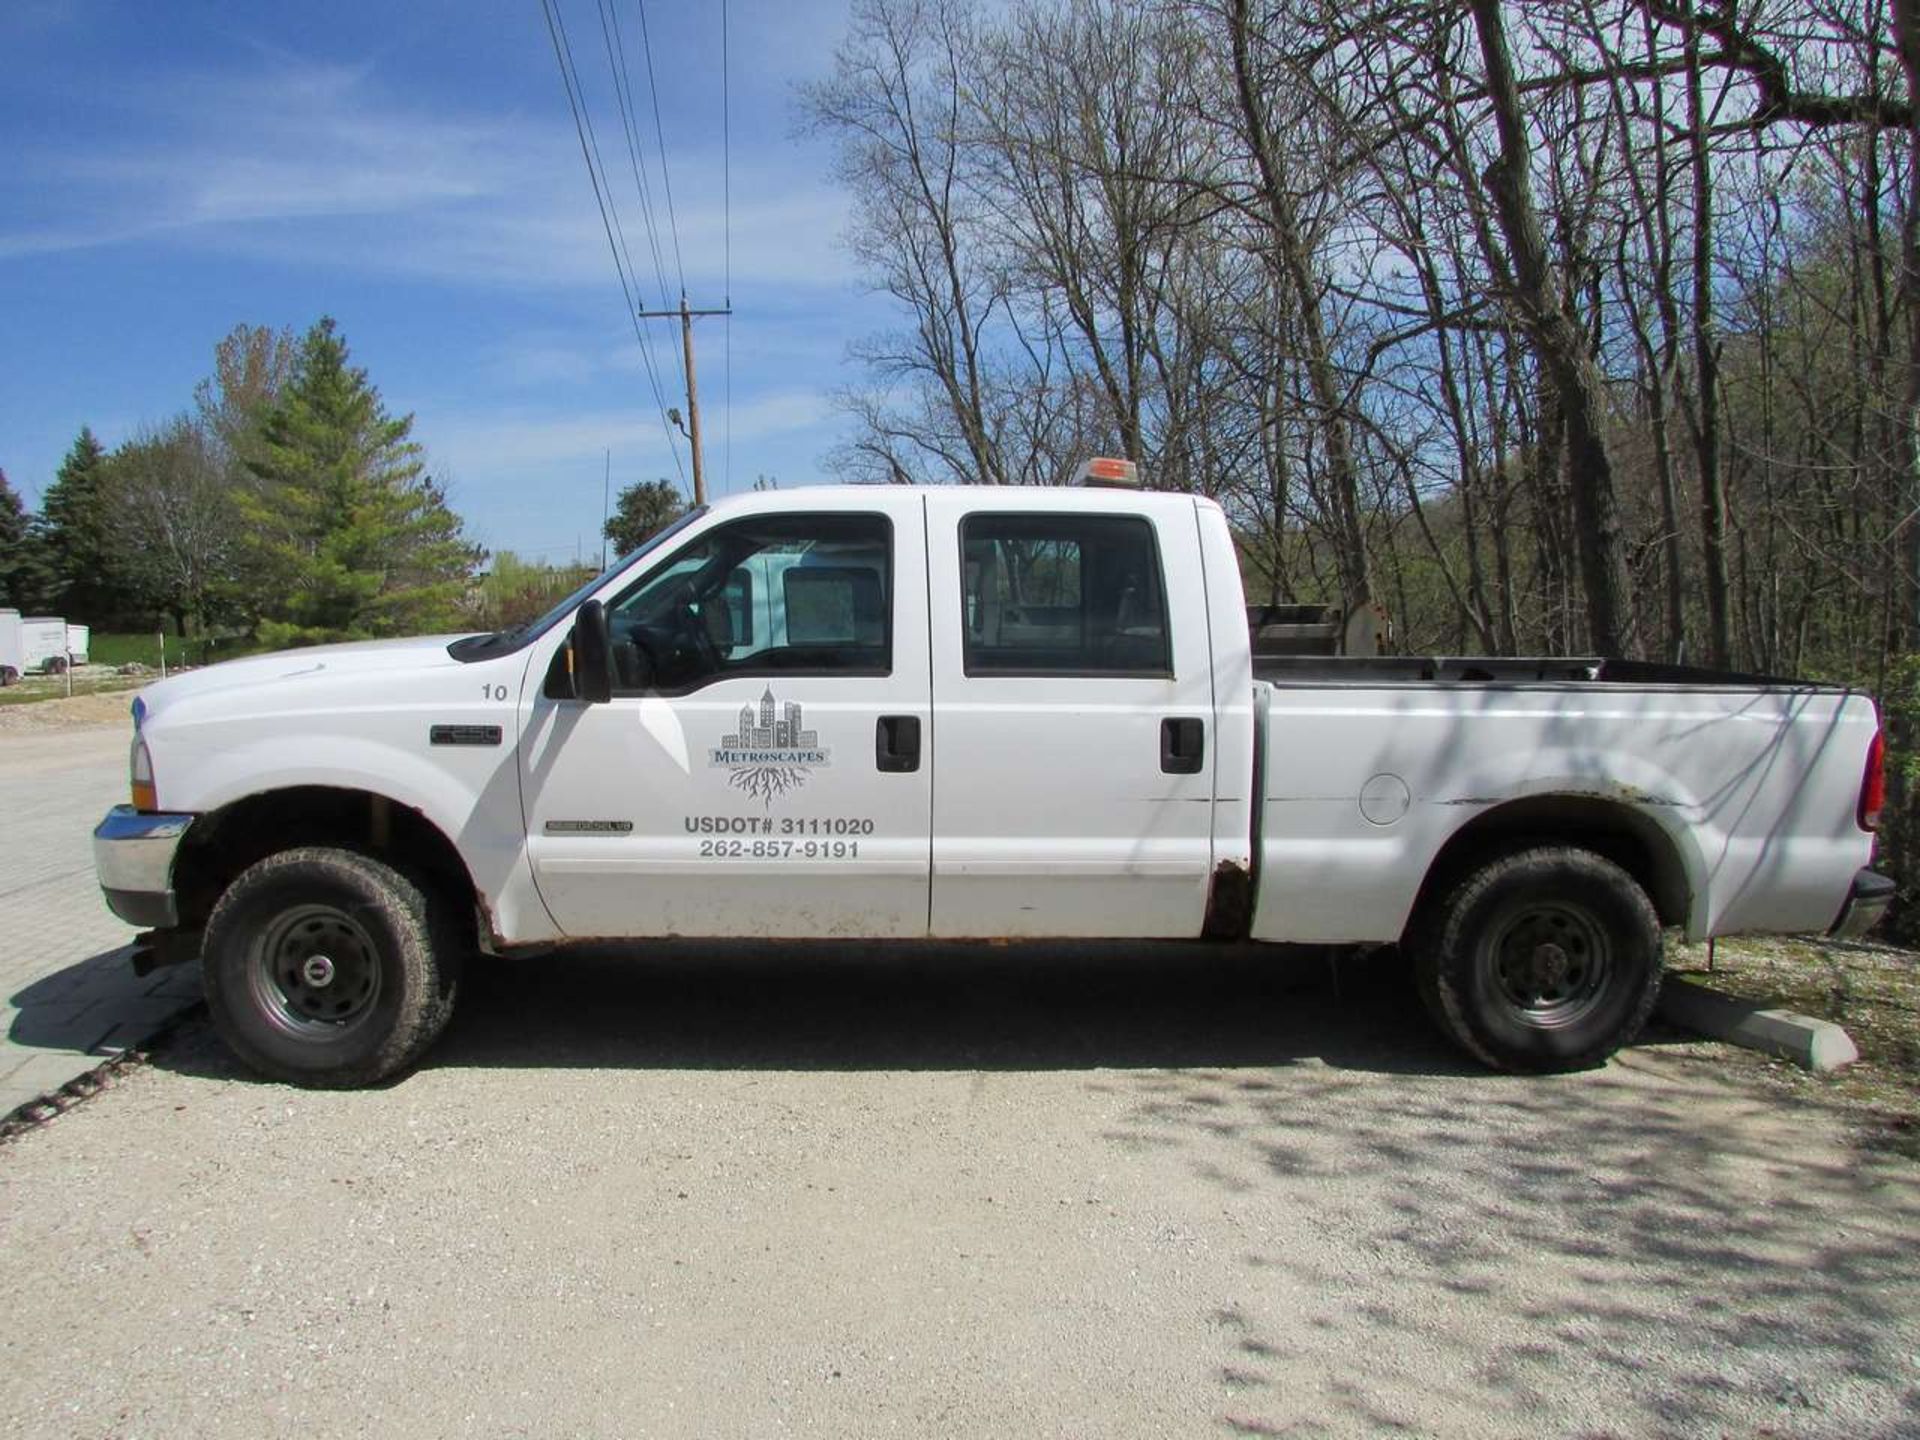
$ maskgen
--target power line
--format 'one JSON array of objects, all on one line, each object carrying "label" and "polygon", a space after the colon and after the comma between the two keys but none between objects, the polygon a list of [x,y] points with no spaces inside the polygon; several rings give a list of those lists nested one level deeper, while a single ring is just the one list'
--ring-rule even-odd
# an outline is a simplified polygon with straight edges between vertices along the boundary
[{"label": "power line", "polygon": [[655,77],[646,17],[645,0],[635,0],[640,18],[644,54],[655,122],[657,144],[669,219],[669,226],[678,278],[682,295],[686,293],[686,287],[669,172],[667,165],[657,83]]},{"label": "power line", "polygon": [[630,258],[625,259],[625,242],[609,186],[603,186],[604,167],[598,164],[597,141],[565,29],[564,18],[558,14],[553,0],[540,0],[580,144],[622,290],[626,312],[634,329],[657,407],[663,433],[683,484],[686,476],[667,416],[666,402],[629,280]]},{"label": "power line", "polygon": [[616,102],[622,120],[631,169],[640,203],[655,274],[663,305],[669,300],[663,261],[653,209],[650,184],[639,154],[641,148],[632,103],[632,85],[617,8],[606,0],[597,0],[604,42],[613,79]]},{"label": "power line", "polygon": [[720,287],[728,312],[719,325],[726,360],[726,389],[722,394],[726,432],[726,456],[720,469],[720,491],[733,494],[733,101],[726,29],[726,0],[720,0],[720,252],[724,257]]},{"label": "power line", "polygon": [[723,292],[726,305],[731,307],[730,143],[730,79],[728,5],[727,0],[721,2],[722,73],[723,191]]},{"label": "power line", "polygon": [[[632,281],[623,280],[623,291],[631,313],[636,307],[634,293],[639,287],[637,269],[631,260],[612,185],[601,156],[586,94],[572,51],[563,13],[555,0],[553,15],[557,22],[560,47],[564,51],[563,81],[570,72],[573,89],[580,99],[575,124],[584,116],[586,138],[591,145],[590,178],[597,170],[596,193],[604,189],[605,200],[603,222],[610,216],[612,233],[619,238],[614,261],[618,270],[624,258],[626,276]],[[643,329],[636,322],[635,327],[650,385],[662,416],[663,432],[673,453],[677,470],[685,479],[677,448],[673,446],[671,429],[667,422],[667,406],[656,363]]]}]

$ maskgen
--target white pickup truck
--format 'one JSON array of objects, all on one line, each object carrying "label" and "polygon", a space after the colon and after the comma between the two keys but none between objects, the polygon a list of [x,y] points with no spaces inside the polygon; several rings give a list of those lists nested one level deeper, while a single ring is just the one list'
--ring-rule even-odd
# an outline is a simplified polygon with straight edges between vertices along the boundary
[{"label": "white pickup truck", "polygon": [[1118,937],[1408,946],[1428,1008],[1454,1039],[1488,1064],[1527,1072],[1592,1065],[1635,1036],[1658,996],[1663,933],[1858,932],[1880,916],[1893,887],[1869,865],[1883,779],[1877,715],[1869,698],[1837,688],[1588,660],[1254,660],[1233,536],[1219,506],[1189,495],[1098,489],[838,488],[749,494],[691,514],[534,622],[503,633],[331,646],[228,662],[149,686],[135,702],[131,798],[95,831],[96,868],[110,907],[146,935],[135,963],[200,959],[213,1018],[237,1054],[266,1074],[315,1086],[370,1083],[415,1062],[449,1020],[464,960],[608,937]]}]

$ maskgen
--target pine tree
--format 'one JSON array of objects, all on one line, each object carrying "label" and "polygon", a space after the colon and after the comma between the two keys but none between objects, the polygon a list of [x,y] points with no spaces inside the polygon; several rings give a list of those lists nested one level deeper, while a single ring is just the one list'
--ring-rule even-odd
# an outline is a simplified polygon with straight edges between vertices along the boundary
[{"label": "pine tree", "polygon": [[292,376],[265,418],[258,453],[246,462],[257,483],[239,499],[248,527],[245,564],[263,622],[260,634],[272,644],[304,644],[447,628],[484,552],[464,538],[460,518],[447,506],[444,488],[425,473],[421,448],[411,437],[413,416],[391,417],[364,370],[349,366],[347,346],[329,317],[306,332]]},{"label": "pine tree", "polygon": [[106,452],[89,427],[83,427],[44,495],[36,529],[51,576],[51,594],[45,597],[61,615],[78,622],[100,624],[138,605],[124,591],[115,562],[103,486]]},{"label": "pine tree", "polygon": [[16,555],[27,536],[28,521],[23,503],[8,481],[4,471],[0,471],[0,604],[18,608],[18,601],[14,594],[12,570]]},{"label": "pine tree", "polygon": [[0,471],[0,605],[29,612],[44,607],[50,598],[51,581],[41,540],[18,494],[9,483],[4,471]]}]

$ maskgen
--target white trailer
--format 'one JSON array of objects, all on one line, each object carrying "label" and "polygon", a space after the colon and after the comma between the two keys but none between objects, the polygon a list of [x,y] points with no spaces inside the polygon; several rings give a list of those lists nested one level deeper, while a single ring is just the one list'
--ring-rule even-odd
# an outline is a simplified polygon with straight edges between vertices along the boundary
[{"label": "white trailer", "polygon": [[62,617],[37,617],[21,618],[22,650],[21,673],[61,674],[68,668],[68,625]]},{"label": "white trailer", "polygon": [[19,679],[24,670],[23,621],[17,609],[0,609],[0,686],[12,685]]},{"label": "white trailer", "polygon": [[62,674],[71,665],[88,663],[90,626],[69,624],[61,617],[22,617],[16,609],[0,609],[0,685],[11,685],[24,675],[33,673]]}]

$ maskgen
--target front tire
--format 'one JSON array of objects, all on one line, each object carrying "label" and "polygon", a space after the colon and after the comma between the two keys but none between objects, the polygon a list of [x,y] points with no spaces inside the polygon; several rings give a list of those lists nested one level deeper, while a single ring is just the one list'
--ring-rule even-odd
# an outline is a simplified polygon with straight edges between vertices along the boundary
[{"label": "front tire", "polygon": [[206,998],[217,1030],[245,1064],[273,1078],[308,1087],[347,1088],[378,1083],[415,1063],[443,1030],[453,1010],[462,955],[458,935],[445,904],[406,875],[369,856],[341,849],[302,846],[268,857],[242,872],[217,902],[206,927],[203,954]]},{"label": "front tire", "polygon": [[1637,1036],[1657,1002],[1663,963],[1660,921],[1644,890],[1618,865],[1592,852],[1570,847],[1535,847],[1508,854],[1472,872],[1443,896],[1430,915],[1416,953],[1418,988],[1438,1024],[1461,1046],[1493,1068],[1530,1074],[1574,1070],[1597,1066]]}]

